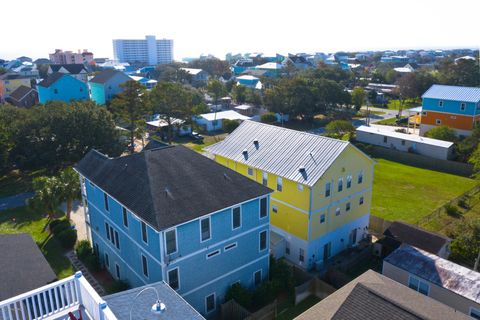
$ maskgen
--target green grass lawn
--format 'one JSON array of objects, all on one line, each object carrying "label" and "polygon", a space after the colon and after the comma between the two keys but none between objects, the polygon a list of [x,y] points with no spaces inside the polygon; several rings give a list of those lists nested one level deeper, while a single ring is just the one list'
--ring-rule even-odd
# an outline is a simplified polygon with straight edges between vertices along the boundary
[{"label": "green grass lawn", "polygon": [[[228,134],[220,134],[218,135],[214,135],[210,136],[208,135],[204,135],[203,143],[198,143],[190,141],[183,143],[185,146],[189,148],[198,152],[202,152],[204,148],[211,145],[221,141],[225,139],[227,135]],[[182,143],[181,141],[178,142]]]},{"label": "green grass lawn", "polygon": [[43,215],[27,207],[20,207],[18,208],[0,211],[0,233],[12,234],[17,233],[30,233],[45,256],[47,260],[59,279],[67,277],[73,274],[74,271],[69,261],[64,255],[64,250],[57,240],[49,236],[48,230],[44,231],[48,219]]},{"label": "green grass lawn", "polygon": [[388,220],[402,220],[409,223],[416,223],[422,218],[451,199],[457,197],[475,186],[478,182],[468,178],[453,175],[430,170],[422,169],[386,160],[382,159],[377,159],[378,163],[375,167],[374,182],[373,187],[372,214]]}]

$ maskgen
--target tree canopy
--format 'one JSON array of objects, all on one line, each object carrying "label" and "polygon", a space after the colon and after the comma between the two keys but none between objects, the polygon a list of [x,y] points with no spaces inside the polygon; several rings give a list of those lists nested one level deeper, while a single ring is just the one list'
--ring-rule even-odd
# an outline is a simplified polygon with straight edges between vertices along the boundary
[{"label": "tree canopy", "polygon": [[443,125],[431,129],[425,133],[425,136],[430,138],[442,140],[447,141],[454,142],[458,140],[454,130],[447,126]]}]

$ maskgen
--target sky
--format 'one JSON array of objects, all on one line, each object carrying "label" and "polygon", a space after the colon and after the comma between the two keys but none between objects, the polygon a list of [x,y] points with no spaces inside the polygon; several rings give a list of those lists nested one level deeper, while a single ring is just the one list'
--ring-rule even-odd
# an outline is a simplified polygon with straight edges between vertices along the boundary
[{"label": "sky", "polygon": [[223,58],[228,53],[262,52],[266,54],[305,52],[323,52],[402,49],[478,48],[480,44],[479,0],[335,0],[298,0],[292,1],[276,0],[138,0],[134,1],[118,0],[84,0],[80,1],[50,0],[23,0],[20,7],[17,1],[3,0],[0,9],[0,58],[10,59],[24,55],[34,58],[48,57],[55,49],[71,50],[86,49],[94,53],[95,57],[113,57],[112,39],[144,39],[145,35],[154,35],[158,38],[174,39],[174,60],[208,54]]}]

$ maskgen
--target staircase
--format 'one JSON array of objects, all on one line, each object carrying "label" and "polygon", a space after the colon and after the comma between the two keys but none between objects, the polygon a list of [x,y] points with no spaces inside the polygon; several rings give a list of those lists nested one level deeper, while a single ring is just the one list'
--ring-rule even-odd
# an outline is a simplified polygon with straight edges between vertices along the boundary
[{"label": "staircase", "polygon": [[83,263],[79,260],[74,252],[75,251],[70,251],[65,254],[72,264],[75,271],[81,271],[82,273],[85,278],[100,296],[102,296],[106,295],[106,291],[105,290],[92,275],[90,272]]}]

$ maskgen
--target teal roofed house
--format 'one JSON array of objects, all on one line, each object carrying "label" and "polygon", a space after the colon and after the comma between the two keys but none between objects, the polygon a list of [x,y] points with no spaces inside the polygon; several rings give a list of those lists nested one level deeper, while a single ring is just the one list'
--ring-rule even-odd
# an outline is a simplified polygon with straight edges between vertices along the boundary
[{"label": "teal roofed house", "polygon": [[92,79],[89,82],[92,100],[98,104],[103,105],[110,101],[114,96],[122,92],[123,90],[121,86],[124,83],[132,79],[127,75],[123,72],[111,69],[102,71]]},{"label": "teal roofed house", "polygon": [[89,94],[87,86],[85,83],[69,75],[58,72],[57,72],[51,74],[38,84],[39,103],[44,104],[50,101],[63,101],[68,102],[72,100],[89,100]]}]

